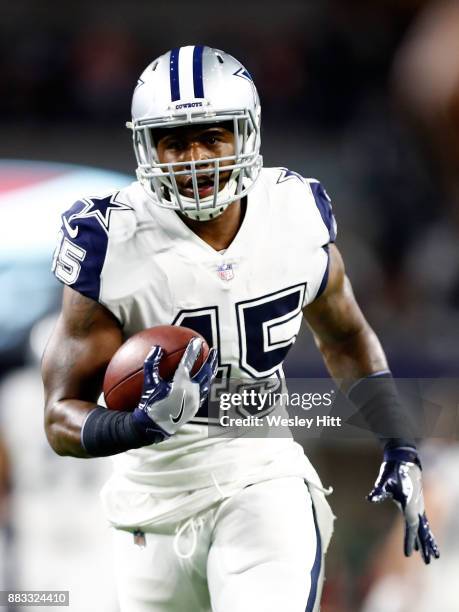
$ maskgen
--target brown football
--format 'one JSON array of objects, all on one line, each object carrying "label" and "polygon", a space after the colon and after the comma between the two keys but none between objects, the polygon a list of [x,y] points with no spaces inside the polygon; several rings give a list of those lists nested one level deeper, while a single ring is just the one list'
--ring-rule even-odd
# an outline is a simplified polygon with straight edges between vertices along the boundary
[{"label": "brown football", "polygon": [[209,354],[209,347],[200,334],[189,328],[171,325],[162,325],[143,330],[132,336],[119,348],[110,361],[105,374],[103,385],[103,390],[107,407],[114,410],[131,411],[139,404],[143,387],[143,369],[145,360],[153,345],[162,346],[163,352],[159,367],[160,376],[165,380],[171,380],[189,342],[194,337],[201,337],[204,342],[200,353],[191,373],[195,375]]}]

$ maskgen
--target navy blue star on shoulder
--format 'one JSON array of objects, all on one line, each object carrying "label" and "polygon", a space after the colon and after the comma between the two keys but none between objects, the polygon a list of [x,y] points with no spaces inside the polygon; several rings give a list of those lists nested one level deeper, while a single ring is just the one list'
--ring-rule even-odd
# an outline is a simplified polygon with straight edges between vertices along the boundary
[{"label": "navy blue star on shoulder", "polygon": [[[73,223],[78,220],[93,218],[97,220],[101,227],[108,233],[110,222],[111,214],[114,210],[118,211],[123,210],[134,210],[125,203],[115,200],[119,193],[117,192],[106,196],[98,197],[84,198],[74,204],[70,211],[70,216],[63,216],[64,225],[71,237],[74,238],[78,233],[78,224]],[[72,227],[71,224],[76,225],[76,227]]]},{"label": "navy blue star on shoulder", "polygon": [[246,79],[247,80],[253,81],[251,74],[245,69],[245,68],[241,67],[234,73],[233,72],[233,76],[235,76]]},{"label": "navy blue star on shoulder", "polygon": [[288,180],[295,179],[299,180],[302,184],[305,182],[304,178],[298,173],[294,171],[292,171],[286,168],[281,168],[281,172],[276,184],[280,184]]}]

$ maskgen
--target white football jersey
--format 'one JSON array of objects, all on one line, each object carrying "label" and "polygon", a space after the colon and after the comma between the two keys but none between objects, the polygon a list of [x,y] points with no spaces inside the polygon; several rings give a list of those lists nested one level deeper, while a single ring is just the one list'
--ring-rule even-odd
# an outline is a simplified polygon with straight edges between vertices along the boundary
[{"label": "white football jersey", "polygon": [[[126,337],[146,328],[161,324],[183,325],[199,331],[210,345],[219,348],[219,375],[223,378],[255,380],[270,377],[283,377],[282,364],[299,331],[303,308],[317,297],[325,287],[328,274],[328,244],[335,240],[336,228],[329,198],[319,182],[283,168],[264,169],[248,196],[245,218],[234,240],[223,253],[217,252],[189,229],[175,212],[156,206],[137,181],[119,192],[85,198],[75,203],[63,216],[63,224],[53,266],[57,278],[81,293],[100,302],[119,320]],[[104,499],[109,518],[117,527],[147,526],[206,507],[224,494],[256,481],[279,476],[299,475],[320,486],[318,477],[299,446],[290,439],[234,439],[208,434],[206,410],[202,408],[192,423],[185,425],[176,435],[161,443],[114,456],[115,474],[105,488]]]}]

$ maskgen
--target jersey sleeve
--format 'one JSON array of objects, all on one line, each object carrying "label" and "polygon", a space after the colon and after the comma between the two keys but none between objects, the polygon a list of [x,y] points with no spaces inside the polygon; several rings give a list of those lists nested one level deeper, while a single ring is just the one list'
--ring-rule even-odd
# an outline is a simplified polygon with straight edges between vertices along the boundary
[{"label": "jersey sleeve", "polygon": [[335,217],[333,211],[331,200],[321,183],[315,179],[307,179],[314,198],[315,203],[320,213],[323,222],[328,230],[329,238],[329,242],[335,242],[337,234],[337,226]]},{"label": "jersey sleeve", "polygon": [[329,271],[329,244],[335,242],[337,234],[337,225],[332,206],[331,200],[322,184],[317,179],[308,179],[308,183],[312,193],[314,201],[327,232],[326,237],[322,242],[316,256],[317,262],[317,269],[321,271],[316,280],[315,286],[311,288],[311,294],[309,297],[309,303],[317,299],[324,291],[328,283]]},{"label": "jersey sleeve", "polygon": [[101,281],[101,276],[107,252],[108,242],[108,232],[103,222],[104,217],[93,212],[88,214],[91,207],[91,201],[80,200],[62,215],[62,226],[58,237],[58,241],[53,260],[52,271],[60,282],[71,287],[80,293],[97,301],[100,299]]}]

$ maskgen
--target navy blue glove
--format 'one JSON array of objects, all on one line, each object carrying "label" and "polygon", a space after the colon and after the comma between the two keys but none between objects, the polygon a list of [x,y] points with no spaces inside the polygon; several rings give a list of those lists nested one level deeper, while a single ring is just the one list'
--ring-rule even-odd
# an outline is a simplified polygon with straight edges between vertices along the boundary
[{"label": "navy blue glove", "polygon": [[177,368],[172,381],[168,382],[162,379],[159,374],[159,365],[163,351],[160,346],[153,346],[144,363],[144,379],[143,392],[140,403],[133,413],[133,420],[137,427],[153,437],[160,433],[166,438],[170,437],[183,425],[193,418],[208,396],[211,384],[215,377],[218,365],[218,356],[215,348],[210,350],[206,360],[196,374],[192,378],[190,374],[194,365],[199,356],[203,340],[198,337],[191,339]]},{"label": "navy blue glove", "polygon": [[414,448],[403,447],[386,450],[380,472],[373,489],[367,497],[368,501],[375,503],[381,502],[387,499],[392,499],[403,513],[405,520],[404,552],[406,556],[411,556],[413,550],[419,550],[425,563],[429,564],[432,556],[439,559],[440,554],[425,513],[422,486],[421,464],[417,452]]}]

